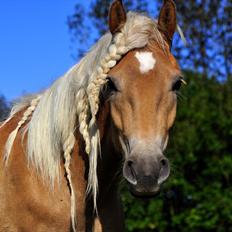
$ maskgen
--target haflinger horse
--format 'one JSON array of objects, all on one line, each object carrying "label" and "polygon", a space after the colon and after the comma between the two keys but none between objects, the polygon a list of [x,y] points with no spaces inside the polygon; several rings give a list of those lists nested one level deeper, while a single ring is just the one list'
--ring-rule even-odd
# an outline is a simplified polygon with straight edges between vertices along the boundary
[{"label": "haflinger horse", "polygon": [[173,124],[176,115],[177,93],[183,80],[179,66],[170,51],[174,33],[177,27],[175,3],[171,0],[165,0],[157,21],[145,15],[132,12],[125,13],[122,1],[116,0],[112,3],[109,13],[109,32],[104,35],[84,58],[49,88],[40,94],[24,98],[14,106],[9,117],[0,127],[0,147],[1,151],[0,174],[0,232],[12,232],[31,231],[29,232],[100,231],[119,232],[124,230],[123,214],[118,187],[122,174],[128,183],[132,194],[139,197],[153,197],[158,193],[163,182],[168,178],[170,171],[168,159],[163,154],[167,144],[169,130]]}]

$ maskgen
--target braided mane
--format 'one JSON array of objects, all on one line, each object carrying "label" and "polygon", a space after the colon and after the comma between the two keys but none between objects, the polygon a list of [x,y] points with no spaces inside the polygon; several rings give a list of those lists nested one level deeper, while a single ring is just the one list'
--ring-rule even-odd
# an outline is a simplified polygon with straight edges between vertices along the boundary
[{"label": "braided mane", "polygon": [[[6,147],[5,159],[8,160],[14,140],[20,128],[25,125],[29,117],[32,117],[27,126],[28,137],[27,156],[30,164],[33,165],[43,178],[48,181],[52,187],[57,179],[59,182],[60,168],[60,162],[63,157],[65,161],[65,168],[71,191],[71,212],[73,228],[75,232],[75,194],[72,185],[72,181],[70,168],[71,156],[75,141],[74,133],[77,127],[85,142],[85,150],[89,157],[89,175],[88,180],[87,193],[92,193],[96,209],[96,203],[98,187],[97,170],[97,159],[99,151],[99,133],[96,122],[96,117],[99,107],[99,94],[103,85],[107,82],[107,74],[125,54],[132,49],[145,47],[151,40],[155,41],[163,48],[165,48],[165,43],[162,36],[157,27],[157,23],[147,16],[131,12],[127,13],[127,20],[121,31],[114,36],[109,33],[103,36],[85,57],[62,77],[55,82],[51,87],[41,94],[29,99],[23,100],[16,106],[7,122],[19,111],[28,106],[21,121],[19,121],[17,128],[10,135]],[[6,124],[4,123],[0,128]]]}]

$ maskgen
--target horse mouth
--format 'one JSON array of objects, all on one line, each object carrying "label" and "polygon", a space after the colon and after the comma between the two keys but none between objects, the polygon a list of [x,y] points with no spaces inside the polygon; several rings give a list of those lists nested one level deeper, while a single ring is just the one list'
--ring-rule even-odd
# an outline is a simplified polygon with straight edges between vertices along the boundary
[{"label": "horse mouth", "polygon": [[158,187],[153,191],[141,191],[141,192],[136,190],[134,187],[130,186],[129,190],[130,190],[131,195],[135,197],[135,198],[146,199],[151,199],[157,197],[160,193],[160,188]]}]

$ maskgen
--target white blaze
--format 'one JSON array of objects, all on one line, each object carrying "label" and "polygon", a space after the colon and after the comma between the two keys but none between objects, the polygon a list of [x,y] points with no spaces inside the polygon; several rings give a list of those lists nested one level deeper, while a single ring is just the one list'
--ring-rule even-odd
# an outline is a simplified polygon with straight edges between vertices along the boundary
[{"label": "white blaze", "polygon": [[153,56],[152,52],[136,52],[135,56],[139,62],[140,64],[140,69],[141,73],[146,73],[153,69],[154,68],[156,63],[156,59]]}]

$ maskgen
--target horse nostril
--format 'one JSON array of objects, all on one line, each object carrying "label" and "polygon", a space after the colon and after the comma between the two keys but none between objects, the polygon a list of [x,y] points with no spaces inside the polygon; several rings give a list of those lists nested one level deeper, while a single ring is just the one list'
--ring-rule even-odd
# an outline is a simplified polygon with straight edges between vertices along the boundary
[{"label": "horse nostril", "polygon": [[135,170],[134,166],[134,162],[132,160],[128,160],[127,162],[126,160],[126,164],[124,168],[124,174],[126,178],[131,184],[136,185],[137,183],[137,179]]},{"label": "horse nostril", "polygon": [[161,168],[163,168],[167,166],[168,164],[168,163],[167,159],[163,158],[162,160],[161,158],[160,165],[161,163]]},{"label": "horse nostril", "polygon": [[133,164],[133,161],[129,160],[128,162],[127,160],[127,165],[131,168]]},{"label": "horse nostril", "polygon": [[170,169],[168,160],[166,158],[162,158],[160,161],[160,171],[159,175],[158,184],[162,184],[168,177],[170,173]]}]

